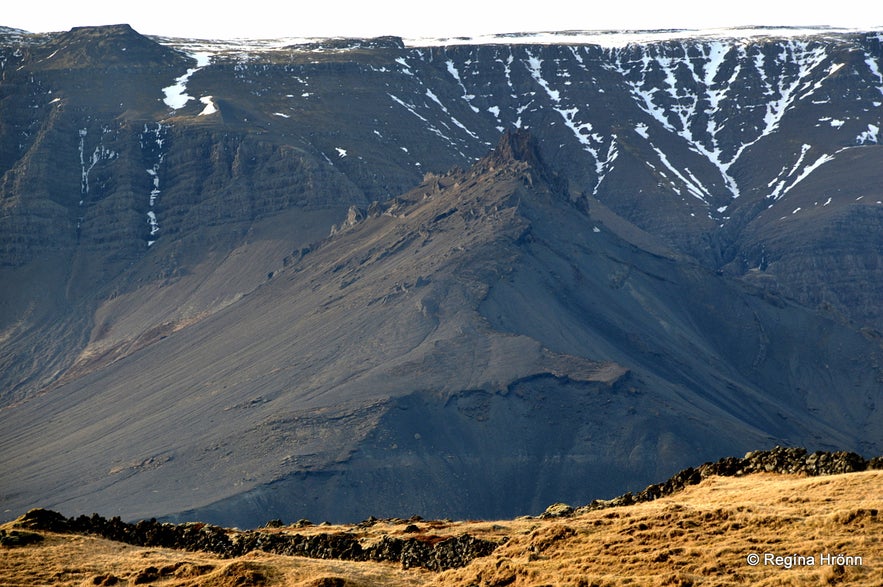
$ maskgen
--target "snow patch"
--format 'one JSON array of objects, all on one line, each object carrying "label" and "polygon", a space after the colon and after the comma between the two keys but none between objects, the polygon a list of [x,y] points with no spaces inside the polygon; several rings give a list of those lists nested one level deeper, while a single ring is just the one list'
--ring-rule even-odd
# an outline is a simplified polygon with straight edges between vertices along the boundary
[{"label": "snow patch", "polygon": [[868,125],[868,129],[860,134],[856,138],[856,142],[861,145],[868,144],[879,144],[879,138],[880,127],[870,123]]},{"label": "snow patch", "polygon": [[200,98],[200,102],[205,105],[204,109],[199,113],[199,116],[204,116],[214,114],[218,111],[213,101],[213,96],[205,96]]},{"label": "snow patch", "polygon": [[881,73],[878,63],[871,56],[866,54],[865,62],[868,66],[870,71],[874,77],[878,79],[878,84],[877,88],[883,95],[883,73]]},{"label": "snow patch", "polygon": [[162,89],[163,93],[165,94],[164,103],[171,108],[175,110],[182,108],[194,97],[187,95],[187,83],[192,75],[204,67],[209,66],[211,59],[211,53],[192,53],[190,56],[196,59],[197,63],[197,67],[188,69],[186,73],[175,79],[175,83]]},{"label": "snow patch", "polygon": [[556,90],[551,89],[547,81],[542,76],[541,69],[542,61],[528,52],[528,60],[526,63],[531,74],[534,79],[545,91],[549,96],[552,101],[556,103],[560,101],[560,92]]},{"label": "snow patch", "polygon": [[407,75],[413,76],[414,75],[410,69],[410,67],[406,60],[402,57],[398,57],[400,58],[395,59],[395,62],[401,65],[403,72]]}]

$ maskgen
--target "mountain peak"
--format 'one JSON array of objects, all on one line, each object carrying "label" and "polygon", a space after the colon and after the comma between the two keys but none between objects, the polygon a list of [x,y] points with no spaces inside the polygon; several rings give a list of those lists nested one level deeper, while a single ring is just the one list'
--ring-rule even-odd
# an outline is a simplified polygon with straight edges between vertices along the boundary
[{"label": "mountain peak", "polygon": [[44,47],[47,56],[41,62],[42,68],[52,69],[125,66],[130,67],[160,66],[167,67],[184,58],[178,51],[162,45],[139,33],[128,24],[74,27],[69,31],[54,36]]},{"label": "mountain peak", "polygon": [[539,150],[538,143],[536,139],[529,131],[520,128],[505,131],[499,141],[491,156],[496,161],[523,161],[535,167],[540,167],[544,166]]},{"label": "mountain peak", "polygon": [[533,134],[526,130],[519,128],[505,131],[494,150],[474,167],[478,170],[483,171],[517,163],[523,164],[532,171],[538,179],[547,183],[552,191],[568,197],[569,192],[567,179],[561,175],[545,162],[540,150],[540,143]]}]

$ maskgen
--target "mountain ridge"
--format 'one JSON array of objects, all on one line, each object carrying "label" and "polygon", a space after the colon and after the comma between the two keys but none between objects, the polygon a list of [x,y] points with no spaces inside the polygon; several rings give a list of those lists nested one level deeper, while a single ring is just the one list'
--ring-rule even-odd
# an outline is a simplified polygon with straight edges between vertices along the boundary
[{"label": "mountain ridge", "polygon": [[[185,46],[198,57],[171,50],[124,27],[96,27],[31,39],[26,51],[14,35],[2,38],[0,188],[0,362],[3,475],[16,484],[2,488],[5,509],[20,509],[39,496],[53,506],[170,516],[194,513],[241,524],[269,508],[343,520],[398,507],[450,516],[502,515],[586,491],[610,495],[666,475],[688,462],[775,443],[876,454],[879,448],[881,230],[878,129],[883,95],[879,34],[736,43],[695,40],[609,48],[588,45],[407,47],[391,39],[255,49]],[[75,71],[46,67],[48,57],[73,64],[80,48],[58,41],[71,38],[121,59],[111,93],[94,58]],[[120,37],[158,58],[126,61]],[[76,447],[63,459],[55,449],[68,441]]]}]

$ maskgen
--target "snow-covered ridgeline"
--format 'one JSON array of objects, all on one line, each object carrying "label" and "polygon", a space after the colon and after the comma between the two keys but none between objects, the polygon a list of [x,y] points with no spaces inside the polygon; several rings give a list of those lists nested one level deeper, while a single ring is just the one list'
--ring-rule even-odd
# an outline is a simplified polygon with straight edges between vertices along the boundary
[{"label": "snow-covered ridgeline", "polygon": [[[771,27],[748,27],[689,29],[553,31],[479,35],[470,37],[420,37],[404,38],[405,45],[409,47],[422,47],[468,45],[500,45],[507,44],[530,45],[594,45],[610,48],[691,40],[733,40],[738,41],[773,38],[773,39],[815,36],[831,36],[869,31],[866,29],[854,29],[838,27]],[[876,30],[881,27],[872,27],[871,31]]]},{"label": "snow-covered ridgeline", "polygon": [[[647,44],[689,40],[746,40],[772,38],[776,39],[814,36],[831,37],[845,34],[876,31],[882,28],[877,25],[868,29],[857,29],[838,27],[802,27],[769,26],[765,27],[746,27],[690,29],[630,30],[596,30],[517,32],[451,37],[403,37],[405,47],[436,47],[466,45],[594,45],[613,48],[637,44]],[[154,37],[160,43],[186,52],[235,53],[243,54],[270,51],[290,51],[294,48],[302,47],[306,50],[321,52],[341,52],[365,47],[360,39],[350,39],[350,44],[340,44],[341,40],[318,37],[284,37],[264,39],[203,39]],[[332,47],[324,47],[330,41],[335,41]]]}]

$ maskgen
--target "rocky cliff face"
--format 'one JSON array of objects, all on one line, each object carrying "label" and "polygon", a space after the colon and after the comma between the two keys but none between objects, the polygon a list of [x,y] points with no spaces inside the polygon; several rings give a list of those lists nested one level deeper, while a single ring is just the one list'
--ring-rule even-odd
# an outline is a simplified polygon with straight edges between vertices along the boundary
[{"label": "rocky cliff face", "polygon": [[[0,44],[0,399],[7,480],[25,470],[22,485],[2,489],[11,509],[43,503],[147,516],[191,511],[245,524],[263,508],[336,519],[377,514],[390,504],[434,515],[509,515],[577,494],[614,494],[693,462],[776,442],[879,453],[881,282],[880,129],[883,95],[881,35],[874,33],[744,40],[684,38],[640,44],[516,44],[411,47],[391,38],[279,46],[148,39],[122,24],[40,36],[3,32]],[[55,463],[51,446],[77,437],[76,456]]]}]

